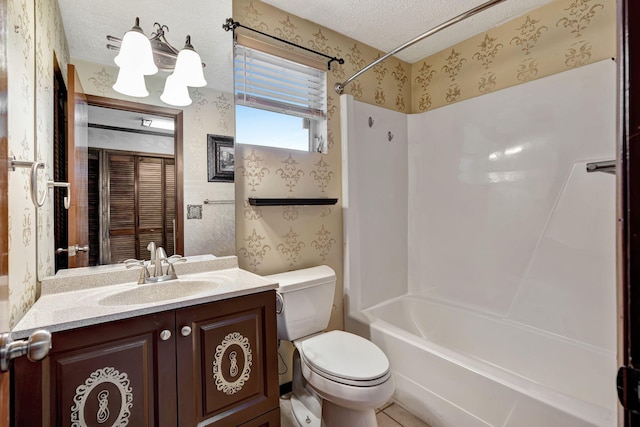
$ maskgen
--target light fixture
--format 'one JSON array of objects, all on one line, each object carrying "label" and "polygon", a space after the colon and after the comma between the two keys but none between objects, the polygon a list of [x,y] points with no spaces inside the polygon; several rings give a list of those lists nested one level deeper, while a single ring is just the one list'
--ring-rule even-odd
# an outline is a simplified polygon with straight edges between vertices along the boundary
[{"label": "light fixture", "polygon": [[139,25],[139,18],[136,18],[135,24],[130,31],[125,34],[122,40],[119,54],[113,60],[121,69],[134,70],[144,75],[152,75],[158,72],[158,67],[155,65],[150,41],[147,39]]},{"label": "light fixture", "polygon": [[169,30],[167,26],[156,23],[151,38],[147,39],[139,25],[139,17],[133,28],[121,39],[108,35],[107,39],[116,44],[107,44],[107,48],[121,51],[113,60],[120,68],[116,84],[112,87],[116,91],[130,96],[141,97],[148,96],[144,80],[144,75],[153,75],[159,70],[173,73],[167,77],[164,90],[160,98],[165,103],[176,106],[183,106],[190,105],[192,101],[189,96],[188,87],[202,87],[206,85],[203,72],[204,65],[191,44],[190,36],[186,35],[186,42],[184,48],[179,51],[166,41],[165,34]]},{"label": "light fixture", "polygon": [[175,73],[169,76],[168,76],[165,82],[164,90],[160,98],[165,103],[176,106],[189,106],[192,102],[188,92],[187,86],[185,85],[177,79]]},{"label": "light fixture", "polygon": [[149,95],[145,84],[144,75],[134,69],[124,68],[120,68],[116,82],[113,86],[113,89],[118,92],[133,97],[145,97]]},{"label": "light fixture", "polygon": [[187,35],[184,48],[179,53],[176,62],[174,74],[181,82],[187,86],[196,87],[202,87],[206,85],[206,81],[204,77],[201,59],[191,44],[190,36]]}]

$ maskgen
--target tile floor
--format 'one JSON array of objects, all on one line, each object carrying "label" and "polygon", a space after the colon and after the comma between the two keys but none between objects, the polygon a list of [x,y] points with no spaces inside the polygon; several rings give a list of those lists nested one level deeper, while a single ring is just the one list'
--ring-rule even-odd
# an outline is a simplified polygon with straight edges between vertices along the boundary
[{"label": "tile floor", "polygon": [[[397,404],[391,402],[378,410],[376,416],[379,427],[429,427],[429,425],[419,419]],[[291,405],[287,395],[280,399],[281,417],[281,427],[298,427],[296,422],[291,413]]]}]

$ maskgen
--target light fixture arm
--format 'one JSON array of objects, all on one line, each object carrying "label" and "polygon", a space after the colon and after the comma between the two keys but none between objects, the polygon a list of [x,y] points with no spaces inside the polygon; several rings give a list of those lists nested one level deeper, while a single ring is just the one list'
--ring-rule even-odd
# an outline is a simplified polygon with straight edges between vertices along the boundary
[{"label": "light fixture arm", "polygon": [[[172,46],[166,39],[166,34],[169,30],[168,26],[155,22],[154,29],[149,39],[151,44],[155,63],[158,68],[163,71],[170,72],[174,70],[179,50]],[[108,34],[106,37],[110,43],[105,46],[109,49],[119,51],[122,39]],[[186,35],[186,39],[185,48],[196,51],[191,44],[190,35]],[[139,18],[136,18],[136,23],[132,29],[136,31],[143,32],[139,25]],[[207,64],[202,63],[203,69]]]},{"label": "light fixture arm", "polygon": [[140,21],[139,17],[136,17],[134,26],[133,26],[131,30],[134,31],[136,31],[144,34],[142,29],[140,26]]},{"label": "light fixture arm", "polygon": [[191,44],[191,40],[190,35],[187,35],[186,37],[185,44],[184,48],[192,50],[194,50],[193,46]]}]

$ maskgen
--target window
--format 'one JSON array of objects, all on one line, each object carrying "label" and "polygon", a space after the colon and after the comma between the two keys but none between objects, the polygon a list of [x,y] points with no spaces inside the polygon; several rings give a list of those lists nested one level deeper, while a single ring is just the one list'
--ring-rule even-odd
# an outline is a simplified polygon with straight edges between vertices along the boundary
[{"label": "window", "polygon": [[321,70],[236,44],[235,56],[236,142],[240,143],[309,151],[326,152],[326,73]]}]

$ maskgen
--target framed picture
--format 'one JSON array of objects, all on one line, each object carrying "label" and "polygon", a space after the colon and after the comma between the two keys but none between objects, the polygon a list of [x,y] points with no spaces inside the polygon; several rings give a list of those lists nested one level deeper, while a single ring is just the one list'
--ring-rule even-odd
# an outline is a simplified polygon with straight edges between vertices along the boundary
[{"label": "framed picture", "polygon": [[234,155],[234,141],[233,137],[207,134],[208,182],[234,182],[234,170],[235,166]]}]

